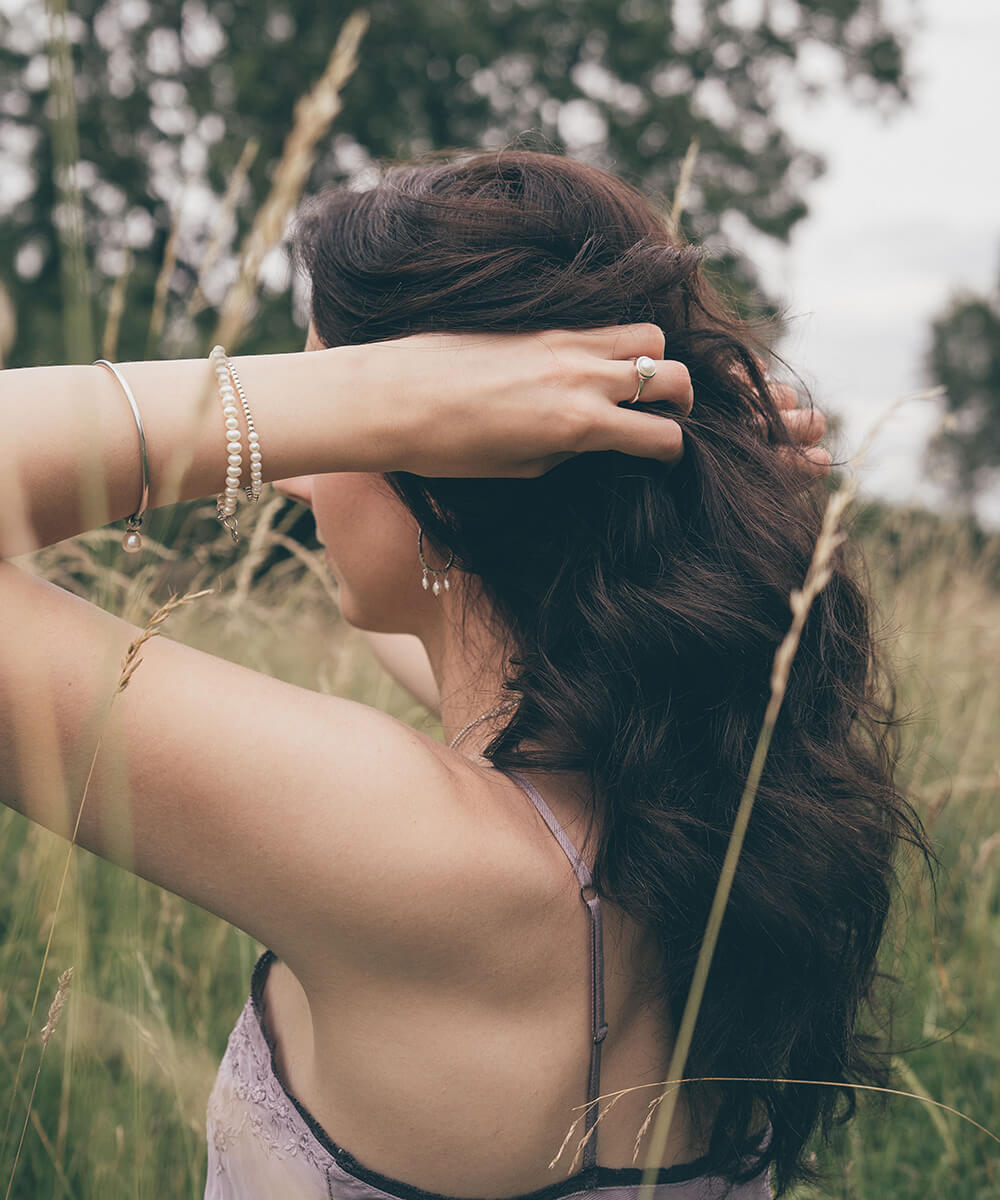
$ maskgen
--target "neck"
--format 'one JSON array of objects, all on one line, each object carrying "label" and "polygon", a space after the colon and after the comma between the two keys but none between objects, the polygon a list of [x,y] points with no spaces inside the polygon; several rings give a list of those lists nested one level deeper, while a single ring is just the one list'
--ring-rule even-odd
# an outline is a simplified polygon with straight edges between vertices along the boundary
[{"label": "neck", "polygon": [[[467,724],[502,703],[508,694],[502,690],[504,658],[503,647],[487,627],[486,622],[470,613],[463,629],[456,621],[447,619],[442,605],[442,619],[421,634],[439,690],[441,705],[440,713],[446,742],[450,743]],[[472,757],[488,743],[509,714],[502,714],[488,719],[469,731],[458,747],[463,754]]]}]

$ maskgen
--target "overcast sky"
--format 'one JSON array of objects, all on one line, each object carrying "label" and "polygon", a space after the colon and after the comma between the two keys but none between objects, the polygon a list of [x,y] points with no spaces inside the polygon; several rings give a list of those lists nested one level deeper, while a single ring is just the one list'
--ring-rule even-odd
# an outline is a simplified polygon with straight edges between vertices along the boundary
[{"label": "overcast sky", "polygon": [[[913,104],[887,121],[845,100],[825,100],[811,107],[790,99],[783,120],[802,144],[826,156],[829,171],[807,191],[811,212],[799,227],[788,250],[755,241],[744,249],[761,268],[769,290],[786,298],[794,324],[780,351],[809,383],[818,406],[844,416],[844,447],[852,453],[871,422],[894,398],[928,387],[920,369],[931,322],[956,290],[992,291],[1000,274],[1000,156],[997,152],[1000,105],[1000,4],[995,0],[923,0],[925,19],[910,54],[915,83]],[[938,507],[940,494],[923,476],[921,451],[940,414],[932,402],[906,403],[893,415],[861,470],[863,491]],[[977,509],[982,520],[1000,526],[1000,486]]]}]

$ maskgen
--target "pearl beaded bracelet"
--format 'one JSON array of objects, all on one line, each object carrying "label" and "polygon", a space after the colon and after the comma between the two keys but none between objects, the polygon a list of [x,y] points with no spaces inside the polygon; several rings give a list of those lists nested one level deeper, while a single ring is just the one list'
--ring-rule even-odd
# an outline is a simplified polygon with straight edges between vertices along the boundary
[{"label": "pearl beaded bracelet", "polygon": [[241,488],[240,481],[242,470],[242,447],[236,398],[238,392],[247,423],[248,448],[250,459],[250,483],[246,490],[247,499],[254,503],[258,502],[262,483],[262,461],[258,435],[255,430],[245,394],[234,365],[221,345],[216,345],[209,354],[218,380],[227,440],[227,466],[225,491],[217,497],[217,518],[229,529],[234,541],[238,542],[236,507]]},{"label": "pearl beaded bracelet", "polygon": [[[255,504],[259,501],[262,484],[262,459],[258,435],[254,427],[246,396],[232,360],[221,345],[215,345],[209,357],[217,378],[225,426],[227,461],[225,490],[217,498],[217,517],[231,533],[234,542],[238,542],[236,507],[241,488],[242,446],[236,399],[238,393],[247,424],[247,435],[250,464],[250,483],[245,489],[248,501]],[[137,404],[127,382],[114,364],[103,358],[95,361],[90,365],[100,365],[110,370],[118,380],[130,405],[138,430],[143,478],[141,501],[137,511],[127,519],[127,531],[123,540],[123,548],[132,554],[141,549],[140,528],[149,493],[149,471],[144,432]]]}]

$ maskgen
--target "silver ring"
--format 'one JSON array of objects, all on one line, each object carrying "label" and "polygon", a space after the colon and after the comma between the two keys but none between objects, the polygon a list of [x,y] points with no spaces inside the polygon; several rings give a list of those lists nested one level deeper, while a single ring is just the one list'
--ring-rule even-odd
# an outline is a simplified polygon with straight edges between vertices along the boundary
[{"label": "silver ring", "polygon": [[655,375],[656,371],[656,366],[654,360],[647,356],[639,356],[636,360],[635,364],[638,376],[638,383],[636,393],[628,403],[634,404],[639,400],[643,387],[647,381]]}]

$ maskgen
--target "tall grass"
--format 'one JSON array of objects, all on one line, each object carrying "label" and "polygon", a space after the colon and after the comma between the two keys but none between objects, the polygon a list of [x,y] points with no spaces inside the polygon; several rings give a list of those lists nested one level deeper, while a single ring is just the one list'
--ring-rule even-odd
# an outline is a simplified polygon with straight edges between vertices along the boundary
[{"label": "tall grass", "polygon": [[[204,1113],[218,1061],[247,990],[251,965],[261,948],[244,934],[172,895],[78,850],[67,859],[65,842],[9,812],[0,812],[0,860],[9,885],[0,895],[0,1097],[12,1115],[0,1147],[0,1181],[13,1197],[201,1197],[205,1168]],[[999,537],[977,547],[964,526],[901,509],[872,522],[863,537],[900,674],[900,705],[913,711],[900,778],[927,824],[943,862],[937,899],[923,874],[907,874],[882,965],[901,981],[896,1040],[915,1047],[899,1060],[900,1085],[998,1128],[1000,1042],[1000,806],[1000,681]],[[288,536],[297,510],[276,496],[242,517],[248,542],[237,556],[210,503],[183,505],[148,516],[142,561],[122,563],[118,531],[100,529],[31,555],[31,569],[129,620],[142,624],[166,592],[214,591],[170,613],[169,636],[297,684],[369,703],[435,734],[439,726],[379,669],[359,635],[340,620],[323,558]],[[798,1200],[828,1197],[915,1200],[947,1190],[971,1200],[998,1194],[1000,1164],[990,1139],[940,1110],[907,1098],[880,1107],[862,1095],[858,1119],[837,1135],[823,1186],[800,1191]],[[299,106],[272,188],[242,247],[239,280],[222,303],[214,338],[233,348],[245,331],[261,259],[279,239],[309,173],[317,142],[339,109],[339,91],[353,67],[366,20],[360,13],[348,21],[323,77]],[[75,122],[61,1],[53,0],[54,131],[66,211],[74,214]],[[70,222],[61,230],[68,270],[64,283],[69,359],[89,357],[89,311],[82,306],[82,232]],[[112,359],[130,266],[127,260],[112,294],[102,347]],[[172,258],[168,247],[150,326],[150,347],[156,348],[163,328]],[[55,997],[42,1038],[23,1039],[40,997]],[[691,145],[669,218],[676,227],[698,149]],[[233,178],[242,178],[257,148],[250,142]],[[188,307],[192,317],[206,302],[199,288]],[[233,183],[222,208],[231,212],[239,188]]]}]

